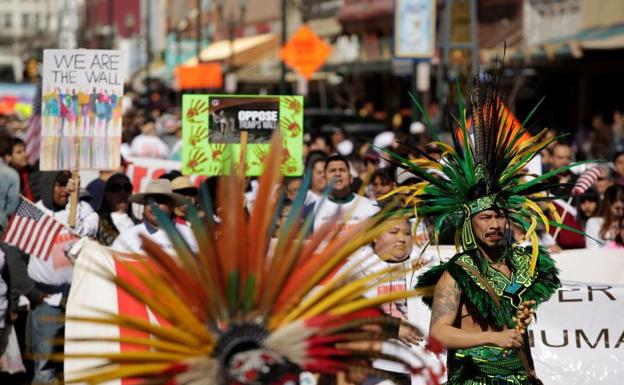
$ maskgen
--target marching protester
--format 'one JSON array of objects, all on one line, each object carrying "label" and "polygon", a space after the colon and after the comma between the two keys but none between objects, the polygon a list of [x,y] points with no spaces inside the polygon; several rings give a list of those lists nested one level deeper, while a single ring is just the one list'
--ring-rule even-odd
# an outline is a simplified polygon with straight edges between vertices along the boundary
[{"label": "marching protester", "polygon": [[10,137],[10,152],[0,155],[4,157],[5,162],[12,167],[18,172],[20,179],[20,194],[33,202],[40,200],[40,173],[37,168],[34,167],[28,163],[28,154],[26,150],[24,141],[16,137]]},{"label": "marching protester", "polygon": [[348,225],[358,223],[372,216],[379,211],[379,208],[374,202],[367,198],[353,192],[351,187],[352,179],[349,169],[349,162],[341,155],[335,154],[328,157],[325,164],[325,180],[328,185],[333,183],[333,188],[326,199],[318,202],[315,206],[315,215],[313,227],[314,232],[318,231],[324,224],[329,222],[334,219],[336,215],[346,216]]},{"label": "marching protester", "polygon": [[306,198],[305,204],[308,205],[313,204],[321,198],[326,186],[325,173],[325,167],[327,156],[321,151],[317,151],[309,152],[306,163],[306,170],[312,174],[310,184]]},{"label": "marching protester", "polygon": [[[429,252],[425,252],[414,244],[410,221],[406,218],[397,217],[389,219],[386,224],[388,228],[383,232],[368,246],[364,247],[341,268],[337,275],[346,274],[350,280],[355,280],[378,273],[393,266],[399,266],[398,272],[388,272],[378,278],[379,284],[369,290],[364,296],[371,298],[405,290],[415,285],[417,276],[439,260]],[[418,346],[422,351],[423,333],[427,333],[430,316],[429,310],[418,300],[410,301],[406,299],[401,299],[393,302],[382,304],[380,309],[383,313],[400,320],[387,331],[395,335],[393,342],[400,341],[399,349],[393,344],[382,345],[382,352]],[[396,385],[412,384],[411,376],[399,365],[380,359],[373,362],[373,367],[386,372]],[[358,378],[352,374],[350,380],[357,383],[373,385],[381,382],[385,379],[373,376]],[[418,378],[414,384],[424,384],[426,379]],[[414,306],[413,310],[408,313],[408,306]]]},{"label": "marching protester", "polygon": [[99,216],[99,222],[97,236],[97,240],[104,245],[108,246],[112,245],[115,239],[122,233],[128,230],[138,223],[132,212],[129,198],[132,192],[132,185],[129,179],[125,174],[115,173],[108,178],[104,187],[102,200],[97,212]]},{"label": "marching protester", "polygon": [[58,320],[63,316],[65,303],[71,285],[73,269],[72,263],[67,255],[72,244],[79,237],[95,237],[98,229],[98,217],[89,204],[79,200],[76,210],[76,224],[73,230],[69,231],[69,218],[70,214],[69,199],[70,194],[79,187],[74,181],[68,171],[43,172],[41,183],[41,200],[36,203],[37,207],[65,226],[56,238],[49,255],[31,255],[28,266],[28,273],[31,279],[35,281],[35,287],[50,297],[32,308],[30,325],[31,329],[31,347],[35,360],[35,372],[33,382],[46,384],[54,382],[56,378],[62,371],[62,366],[46,357],[52,353],[54,348],[54,339],[63,336],[64,323]]},{"label": "marching protester", "polygon": [[172,191],[183,196],[187,201],[185,205],[178,206],[173,210],[176,216],[176,220],[179,220],[185,223],[186,209],[186,205],[197,205],[198,199],[198,188],[194,186],[188,176],[178,176],[171,181]]},{"label": "marching protester", "polygon": [[[163,229],[164,226],[172,226],[174,222],[166,223],[161,223],[157,218],[152,205],[154,205],[160,210],[172,221],[174,220],[174,208],[187,204],[188,200],[181,195],[173,192],[170,181],[165,179],[155,179],[149,181],[144,191],[130,196],[129,202],[143,205],[143,221],[120,234],[110,247],[115,250],[144,254],[140,235],[146,236],[160,246],[162,250],[172,253],[174,249],[172,242]],[[197,250],[197,245],[194,237],[189,227],[185,224],[175,223],[175,226],[193,250]]]},{"label": "marching protester", "polygon": [[624,186],[615,185],[608,188],[605,192],[601,207],[599,216],[588,219],[585,229],[588,236],[586,240],[587,244],[587,248],[593,249],[602,247],[610,241],[614,240],[619,233],[621,220],[624,215]]},{"label": "marching protester", "polygon": [[[11,167],[7,165],[3,155],[0,159],[0,179],[3,183],[0,183],[0,235],[4,232],[7,226],[10,217],[17,207],[19,202],[20,178],[17,172]],[[10,137],[6,136],[0,136],[0,154],[7,154],[10,152],[11,144]]]}]

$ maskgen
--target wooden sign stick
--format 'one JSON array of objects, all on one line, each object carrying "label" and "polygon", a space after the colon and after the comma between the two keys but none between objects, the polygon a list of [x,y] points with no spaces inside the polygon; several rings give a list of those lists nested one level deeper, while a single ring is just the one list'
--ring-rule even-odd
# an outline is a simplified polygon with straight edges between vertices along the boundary
[{"label": "wooden sign stick", "polygon": [[239,166],[239,170],[240,176],[244,178],[246,173],[246,152],[248,137],[248,132],[246,131],[242,131],[240,135],[240,151]]},{"label": "wooden sign stick", "polygon": [[68,223],[69,227],[73,229],[76,227],[76,220],[78,200],[80,179],[79,178],[79,171],[76,169],[72,171],[72,176],[71,178],[74,183],[75,187],[70,196],[70,210],[69,214]]},{"label": "wooden sign stick", "polygon": [[80,168],[80,145],[79,138],[76,138],[75,147],[75,153],[76,159],[75,163],[76,167],[72,172],[72,176],[71,178],[75,187],[74,191],[70,194],[70,209],[68,221],[68,225],[73,230],[76,226],[76,222],[78,199],[80,187],[79,166]]}]

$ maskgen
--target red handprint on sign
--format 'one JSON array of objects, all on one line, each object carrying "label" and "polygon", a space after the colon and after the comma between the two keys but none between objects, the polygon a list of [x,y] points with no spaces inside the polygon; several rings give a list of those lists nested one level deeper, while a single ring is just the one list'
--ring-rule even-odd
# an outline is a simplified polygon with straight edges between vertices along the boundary
[{"label": "red handprint on sign", "polygon": [[214,144],[210,144],[211,156],[212,161],[217,162],[223,162],[228,160],[229,158],[229,154],[225,154],[225,150],[226,146],[225,144],[221,144],[218,143]]},{"label": "red handprint on sign", "polygon": [[284,101],[286,104],[286,108],[290,109],[293,113],[298,114],[300,114],[302,110],[302,105],[296,98],[292,97],[284,97]]},{"label": "red handprint on sign", "polygon": [[194,148],[202,141],[203,141],[208,138],[208,132],[207,128],[200,126],[194,126],[191,130],[191,135],[189,139],[189,141],[190,145]]},{"label": "red handprint on sign", "polygon": [[286,131],[287,132],[289,137],[293,138],[298,136],[302,134],[302,130],[299,124],[293,120],[292,120],[287,117],[286,117],[281,120],[280,125],[281,125],[281,129]]},{"label": "red handprint on sign", "polygon": [[185,115],[187,122],[194,123],[201,123],[195,119],[200,115],[208,111],[209,107],[207,102],[197,99],[192,101],[190,106]]},{"label": "red handprint on sign", "polygon": [[297,165],[295,159],[291,156],[290,152],[287,148],[283,148],[282,153],[281,164],[282,162],[281,170],[283,174],[290,174],[294,173],[297,169]]},{"label": "red handprint on sign", "polygon": [[256,159],[252,162],[252,164],[260,166],[264,166],[268,157],[269,153],[269,151],[266,147],[262,146],[257,146],[253,147],[253,155],[254,153]]},{"label": "red handprint on sign", "polygon": [[192,150],[190,154],[190,158],[186,165],[186,167],[190,168],[191,169],[191,173],[196,173],[198,172],[198,168],[201,164],[205,163],[208,159],[205,153],[199,150],[195,149],[196,150]]}]

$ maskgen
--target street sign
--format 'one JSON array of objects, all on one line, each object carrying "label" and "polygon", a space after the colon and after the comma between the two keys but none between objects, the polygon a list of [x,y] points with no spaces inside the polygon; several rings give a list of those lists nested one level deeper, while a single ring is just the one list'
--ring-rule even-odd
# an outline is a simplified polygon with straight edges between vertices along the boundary
[{"label": "street sign", "polygon": [[317,36],[309,27],[303,24],[288,42],[280,51],[280,57],[286,64],[300,73],[304,77],[309,80],[325,62],[331,53],[331,47]]}]

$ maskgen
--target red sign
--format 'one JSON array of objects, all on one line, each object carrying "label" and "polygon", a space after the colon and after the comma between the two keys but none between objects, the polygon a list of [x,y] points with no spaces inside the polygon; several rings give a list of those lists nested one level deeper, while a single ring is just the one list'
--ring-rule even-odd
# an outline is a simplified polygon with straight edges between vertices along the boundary
[{"label": "red sign", "polygon": [[318,69],[325,63],[331,52],[331,47],[317,36],[309,27],[303,25],[292,37],[284,47],[280,51],[280,57],[287,65],[296,70],[304,77],[309,80]]}]

